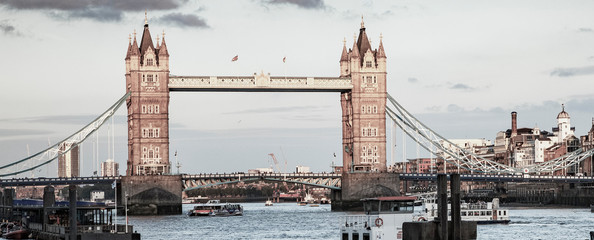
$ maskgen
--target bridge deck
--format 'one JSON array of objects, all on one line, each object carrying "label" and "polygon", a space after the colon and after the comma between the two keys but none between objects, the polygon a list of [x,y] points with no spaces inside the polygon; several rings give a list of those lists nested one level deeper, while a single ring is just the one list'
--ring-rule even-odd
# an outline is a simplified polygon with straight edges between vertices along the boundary
[{"label": "bridge deck", "polygon": [[344,92],[352,89],[353,85],[350,78],[314,77],[273,77],[264,74],[258,75],[252,76],[169,76],[169,82],[168,86],[170,91],[232,91],[255,92]]}]

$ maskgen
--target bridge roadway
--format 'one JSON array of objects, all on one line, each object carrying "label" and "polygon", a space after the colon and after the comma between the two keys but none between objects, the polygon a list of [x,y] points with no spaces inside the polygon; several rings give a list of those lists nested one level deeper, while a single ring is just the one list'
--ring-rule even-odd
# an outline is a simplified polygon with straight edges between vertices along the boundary
[{"label": "bridge roadway", "polygon": [[[551,176],[545,175],[541,176],[535,175],[506,175],[470,174],[460,174],[461,181],[489,182],[545,182],[568,183],[590,183],[594,182],[594,177],[580,176]],[[437,181],[437,174],[409,173],[400,173],[399,180],[416,181]]]},{"label": "bridge roadway", "polygon": [[[182,174],[181,177],[185,191],[193,189],[208,187],[224,184],[253,181],[274,181],[295,183],[338,190],[341,190],[341,174],[335,173],[259,173],[255,174],[245,173],[239,173],[227,174]],[[543,176],[521,175],[496,175],[474,174],[461,174],[461,181],[494,182],[547,182],[570,183],[594,183],[594,177],[586,176]],[[121,176],[114,177],[85,177],[63,178],[47,178],[43,177],[35,178],[20,178],[0,179],[0,187],[23,186],[67,185],[72,184],[92,184],[120,182]],[[400,173],[399,179],[409,181],[436,181],[438,174],[408,173]]]},{"label": "bridge roadway", "polygon": [[341,190],[341,174],[335,173],[246,173],[236,173],[232,174],[185,174],[181,176],[185,191],[224,184],[228,184],[240,182],[257,181],[273,181],[295,183],[318,187],[327,188],[337,190]]},{"label": "bridge roadway", "polygon": [[114,177],[83,177],[61,178],[47,178],[43,177],[35,178],[18,178],[4,179],[0,179],[0,187],[21,186],[34,186],[57,185],[66,185],[73,184],[77,185],[82,184],[92,184],[107,183],[120,182],[121,178],[119,175]]}]

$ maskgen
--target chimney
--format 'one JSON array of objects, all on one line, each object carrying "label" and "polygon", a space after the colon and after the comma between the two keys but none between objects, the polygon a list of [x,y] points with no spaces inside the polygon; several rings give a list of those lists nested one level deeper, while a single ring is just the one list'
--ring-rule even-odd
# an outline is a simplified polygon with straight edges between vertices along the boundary
[{"label": "chimney", "polygon": [[516,112],[512,112],[512,135],[510,136],[514,137],[518,135],[518,121],[517,123],[518,113]]}]

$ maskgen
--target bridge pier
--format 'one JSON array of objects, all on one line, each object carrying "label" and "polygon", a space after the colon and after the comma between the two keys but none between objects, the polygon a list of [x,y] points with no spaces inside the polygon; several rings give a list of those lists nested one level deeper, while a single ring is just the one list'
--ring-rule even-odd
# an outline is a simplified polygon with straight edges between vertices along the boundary
[{"label": "bridge pier", "polygon": [[332,190],[332,205],[331,207],[333,211],[363,211],[361,199],[384,196],[399,196],[400,182],[398,173],[378,173],[362,172],[360,173],[343,173],[342,175],[341,190]]},{"label": "bridge pier", "polygon": [[118,203],[123,203],[123,199],[126,195],[129,197],[128,204],[128,215],[173,215],[182,213],[182,181],[180,175],[150,175],[146,176],[122,176],[121,183],[121,187],[118,187]]}]

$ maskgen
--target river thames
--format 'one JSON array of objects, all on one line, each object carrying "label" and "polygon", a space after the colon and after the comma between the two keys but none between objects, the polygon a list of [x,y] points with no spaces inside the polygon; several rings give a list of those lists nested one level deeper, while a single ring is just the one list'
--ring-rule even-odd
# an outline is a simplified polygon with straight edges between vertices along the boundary
[{"label": "river thames", "polygon": [[[263,203],[242,203],[244,210],[244,215],[235,217],[189,217],[185,215],[157,216],[139,216],[129,217],[129,223],[133,225],[135,230],[140,233],[143,240],[162,239],[339,239],[338,228],[339,230],[341,216],[354,213],[332,212],[329,205],[323,205],[319,207],[299,206],[295,203],[276,203],[270,207],[265,207]],[[589,239],[589,232],[594,230],[594,213],[590,213],[590,209],[580,208],[508,208],[511,221],[508,225],[478,225],[478,239]],[[191,209],[193,205],[183,204],[184,213]],[[118,217],[119,221],[123,221],[124,217]]]}]

